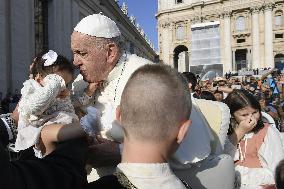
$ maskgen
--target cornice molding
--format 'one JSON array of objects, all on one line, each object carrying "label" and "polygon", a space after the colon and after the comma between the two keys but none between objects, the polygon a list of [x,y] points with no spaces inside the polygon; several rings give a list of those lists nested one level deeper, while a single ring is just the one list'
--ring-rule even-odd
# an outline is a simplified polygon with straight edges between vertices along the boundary
[{"label": "cornice molding", "polygon": [[274,7],[274,3],[270,2],[266,3],[265,3],[263,7],[264,7],[264,11],[272,11],[273,7]]},{"label": "cornice molding", "polygon": [[250,10],[252,14],[258,14],[260,12],[261,8],[261,6],[259,5],[257,5],[252,7],[251,6]]}]

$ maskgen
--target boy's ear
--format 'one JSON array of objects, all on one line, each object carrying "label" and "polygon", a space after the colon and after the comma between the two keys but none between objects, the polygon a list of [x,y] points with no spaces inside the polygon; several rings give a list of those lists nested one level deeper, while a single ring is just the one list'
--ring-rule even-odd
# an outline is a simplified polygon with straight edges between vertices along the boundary
[{"label": "boy's ear", "polygon": [[120,105],[118,105],[116,109],[116,119],[120,124],[121,120],[121,114]]},{"label": "boy's ear", "polygon": [[186,135],[189,127],[191,125],[192,121],[190,119],[186,121],[180,126],[177,137],[177,143],[180,144]]}]

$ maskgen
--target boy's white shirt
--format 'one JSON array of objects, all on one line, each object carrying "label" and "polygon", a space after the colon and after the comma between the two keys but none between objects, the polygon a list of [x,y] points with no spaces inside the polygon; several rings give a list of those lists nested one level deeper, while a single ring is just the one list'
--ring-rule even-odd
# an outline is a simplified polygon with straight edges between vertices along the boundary
[{"label": "boy's white shirt", "polygon": [[122,172],[134,186],[140,189],[154,189],[152,188],[159,189],[184,189],[186,188],[179,178],[177,178],[171,170],[168,163],[121,163],[117,165],[117,170]]}]

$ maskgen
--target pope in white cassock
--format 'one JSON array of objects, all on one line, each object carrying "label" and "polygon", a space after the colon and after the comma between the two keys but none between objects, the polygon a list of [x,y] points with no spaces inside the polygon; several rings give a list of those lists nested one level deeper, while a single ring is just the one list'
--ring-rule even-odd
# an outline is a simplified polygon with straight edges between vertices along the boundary
[{"label": "pope in white cassock", "polygon": [[[101,134],[106,139],[121,141],[123,138],[123,133],[121,128],[116,124],[115,117],[116,106],[119,105],[122,92],[126,83],[133,72],[140,67],[146,64],[151,64],[152,62],[148,60],[129,53],[122,50],[120,38],[121,34],[116,24],[112,20],[105,16],[100,14],[93,14],[82,19],[74,29],[71,38],[71,47],[74,57],[74,65],[80,69],[80,73],[73,83],[72,89],[73,97],[73,104],[88,112],[91,116],[85,116],[81,121],[81,125],[84,125],[84,129],[88,134],[95,135]],[[97,164],[94,159],[102,154],[96,149],[92,149],[94,155],[90,155],[91,159],[89,162],[92,164]],[[111,169],[99,169],[99,175],[103,176],[110,173],[115,170],[113,165]],[[114,154],[108,153],[109,156],[115,156]],[[117,146],[117,153],[119,156],[119,150]],[[89,108],[91,106],[97,108],[95,109]],[[98,163],[100,168],[102,165]],[[100,159],[105,159],[104,157]]]},{"label": "pope in white cassock", "polygon": [[[89,134],[94,135],[100,134],[105,138],[116,141],[122,142],[123,138],[123,131],[115,120],[116,107],[120,104],[121,95],[126,83],[134,71],[145,64],[151,64],[151,61],[123,51],[120,45],[120,38],[121,34],[116,24],[109,18],[100,14],[96,14],[85,17],[81,20],[74,29],[71,38],[71,47],[74,57],[74,65],[80,69],[80,73],[74,82],[72,87],[73,95],[73,102],[75,106],[79,106],[87,111],[90,116],[86,116],[81,119],[81,124],[85,127],[85,131]],[[210,145],[211,136],[208,132],[208,126],[201,112],[194,108],[192,115],[196,121],[192,125],[185,141],[181,146],[173,158],[172,165],[179,169],[191,167],[189,164],[196,163],[208,157],[211,152]],[[89,106],[95,107],[97,109],[87,108]],[[210,162],[208,167],[212,168]],[[112,174],[111,171],[106,174]],[[99,176],[104,176],[104,173]]]}]

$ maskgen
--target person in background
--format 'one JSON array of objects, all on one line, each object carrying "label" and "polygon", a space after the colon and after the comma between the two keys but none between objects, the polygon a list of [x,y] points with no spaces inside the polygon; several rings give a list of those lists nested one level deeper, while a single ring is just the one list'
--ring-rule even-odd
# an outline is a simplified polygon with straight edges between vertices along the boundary
[{"label": "person in background", "polygon": [[188,83],[188,87],[191,93],[194,93],[197,83],[197,78],[194,73],[190,72],[183,72],[182,75],[186,78]]},{"label": "person in background", "polygon": [[10,104],[12,100],[12,96],[11,92],[8,92],[4,98],[1,102],[1,105],[3,113],[5,113],[5,114],[10,112],[9,107]]},{"label": "person in background", "polygon": [[250,83],[246,81],[242,82],[242,89],[247,90],[251,89],[250,88]]},{"label": "person in background", "polygon": [[182,74],[186,79],[188,83],[188,87],[191,93],[194,98],[199,98],[200,93],[199,95],[196,90],[198,86],[197,85],[197,78],[194,73],[190,72],[183,72]]},{"label": "person in background", "polygon": [[209,91],[202,91],[199,97],[201,98],[199,99],[211,100],[212,101],[216,101],[216,99],[214,95]]},{"label": "person in background", "polygon": [[217,101],[222,102],[223,102],[224,98],[224,95],[222,91],[216,90],[214,93],[214,95]]},{"label": "person in background", "polygon": [[13,96],[12,97],[12,103],[18,103],[21,97],[21,95],[18,90],[19,89],[15,89],[15,92]]},{"label": "person in background", "polygon": [[261,98],[258,98],[259,103],[261,107],[261,110],[269,114],[274,120],[278,120],[279,118],[278,114],[277,109],[276,109],[272,106],[268,104],[268,100],[263,96],[259,97]]}]

